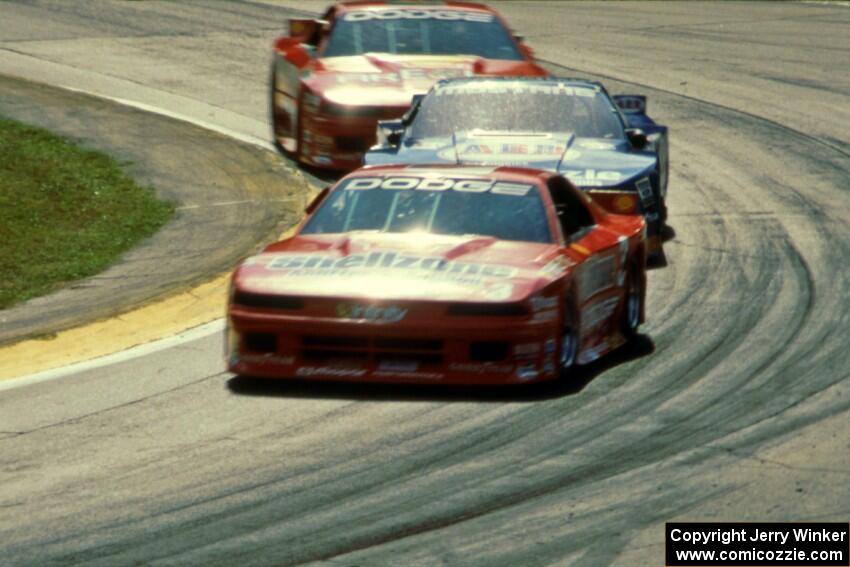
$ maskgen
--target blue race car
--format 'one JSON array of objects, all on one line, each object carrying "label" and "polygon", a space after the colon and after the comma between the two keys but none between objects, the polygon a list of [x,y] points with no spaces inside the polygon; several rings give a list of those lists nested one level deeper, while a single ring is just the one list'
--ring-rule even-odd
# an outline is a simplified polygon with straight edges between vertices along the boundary
[{"label": "blue race car", "polygon": [[378,143],[364,156],[365,165],[409,164],[457,164],[491,166],[520,166],[559,172],[588,193],[605,209],[618,214],[643,214],[647,220],[650,256],[660,257],[661,233],[666,217],[666,199],[668,171],[668,136],[666,126],[658,125],[645,113],[646,97],[636,95],[611,97],[600,83],[588,80],[555,78],[503,78],[481,77],[444,80],[437,83],[426,95],[414,97],[412,107],[402,119],[378,122]]}]

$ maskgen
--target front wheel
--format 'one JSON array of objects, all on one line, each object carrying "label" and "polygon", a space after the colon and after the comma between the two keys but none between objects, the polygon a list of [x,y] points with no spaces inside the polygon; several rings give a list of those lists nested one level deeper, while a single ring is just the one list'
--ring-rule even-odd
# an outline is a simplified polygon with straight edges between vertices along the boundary
[{"label": "front wheel", "polygon": [[576,364],[578,358],[579,348],[578,317],[574,304],[570,303],[566,306],[566,311],[560,339],[559,352],[559,369],[561,378],[564,379]]},{"label": "front wheel", "polygon": [[623,333],[627,339],[633,339],[638,333],[638,329],[641,323],[641,318],[643,297],[642,282],[638,268],[633,266],[628,272],[626,284],[626,293],[624,299],[622,329]]}]

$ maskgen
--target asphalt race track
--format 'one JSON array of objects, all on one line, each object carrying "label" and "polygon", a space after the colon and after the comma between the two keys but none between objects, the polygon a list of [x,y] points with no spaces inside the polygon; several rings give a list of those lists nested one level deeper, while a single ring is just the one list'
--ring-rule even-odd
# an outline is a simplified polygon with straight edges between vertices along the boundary
[{"label": "asphalt race track", "polygon": [[[498,6],[553,68],[565,74],[602,76],[613,92],[648,93],[650,115],[672,127],[670,221],[676,235],[665,244],[669,266],[650,272],[649,318],[641,341],[602,364],[588,366],[572,385],[538,387],[517,392],[251,383],[223,372],[220,333],[178,343],[151,354],[53,380],[0,391],[0,565],[70,565],[437,565],[662,565],[664,521],[848,521],[850,517],[850,237],[850,7],[844,4],[505,3]],[[89,80],[93,90],[123,89],[167,109],[195,100],[209,122],[236,124],[246,136],[265,131],[269,43],[292,12],[270,2],[195,1],[155,2],[37,0],[29,2],[0,1],[0,73],[12,67],[64,83]],[[318,9],[323,3],[297,2],[298,10]]]}]

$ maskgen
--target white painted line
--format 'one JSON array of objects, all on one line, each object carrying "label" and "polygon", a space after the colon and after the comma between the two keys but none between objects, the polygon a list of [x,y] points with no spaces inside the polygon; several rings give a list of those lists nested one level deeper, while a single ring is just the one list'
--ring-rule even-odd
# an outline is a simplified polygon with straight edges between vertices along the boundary
[{"label": "white painted line", "polygon": [[272,151],[277,151],[272,143],[247,134],[241,133],[209,122],[194,118],[159,107],[136,101],[106,95],[65,85],[55,85],[56,87],[110,101],[123,105],[196,125],[209,130],[217,132],[246,143]]},{"label": "white painted line", "polygon": [[[0,381],[0,391],[23,387],[98,368],[124,362],[206,337],[223,331],[225,319],[221,318],[182,332],[176,335],[136,346],[119,352],[72,364],[59,368],[42,371],[16,378]],[[224,350],[222,337],[222,358]]]}]

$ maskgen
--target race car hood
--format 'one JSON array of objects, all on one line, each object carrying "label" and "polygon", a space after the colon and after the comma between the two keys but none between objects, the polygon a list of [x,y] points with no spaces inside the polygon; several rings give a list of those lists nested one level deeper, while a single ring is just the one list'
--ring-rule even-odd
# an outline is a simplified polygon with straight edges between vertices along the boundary
[{"label": "race car hood", "polygon": [[406,138],[397,151],[374,150],[366,154],[365,165],[382,165],[399,163],[420,164],[447,163],[453,164],[528,167],[562,173],[580,188],[619,186],[649,174],[655,166],[656,158],[650,154],[630,152],[627,141],[596,138],[581,138],[570,132],[498,132],[473,130],[456,132],[451,137],[415,139]]},{"label": "race car hood", "polygon": [[234,274],[234,287],[242,292],[307,297],[364,298],[383,300],[474,302],[507,302],[520,301],[549,284],[559,271],[552,268],[567,265],[554,244],[521,243],[500,241],[490,237],[471,236],[457,237],[446,236],[374,233],[365,232],[339,235],[304,235],[272,245],[263,253],[245,260]]},{"label": "race car hood", "polygon": [[492,60],[471,56],[364,54],[365,55],[319,58],[312,63],[309,76],[303,82],[309,89],[334,104],[401,107],[408,107],[414,95],[426,93],[436,81],[445,78],[479,75],[536,75],[541,73],[536,66],[525,61]]}]

